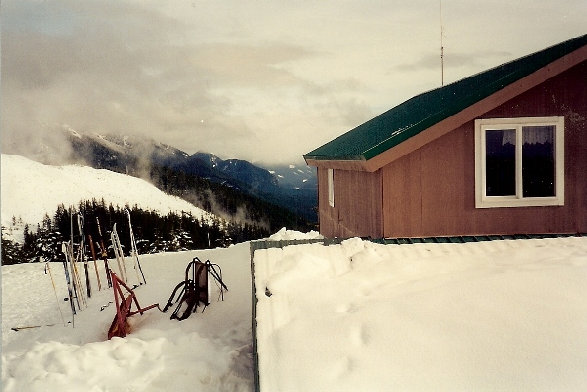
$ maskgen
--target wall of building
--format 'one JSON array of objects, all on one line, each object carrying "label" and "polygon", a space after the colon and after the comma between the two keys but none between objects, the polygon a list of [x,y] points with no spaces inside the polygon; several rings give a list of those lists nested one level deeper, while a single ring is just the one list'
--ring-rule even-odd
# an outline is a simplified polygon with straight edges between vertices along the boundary
[{"label": "wall of building", "polygon": [[482,118],[506,117],[565,116],[565,206],[475,209],[475,163],[474,122],[471,121],[409,154],[396,160],[380,169],[383,195],[383,235],[388,237],[488,234],[550,233],[568,233],[587,232],[587,93],[585,87],[587,71],[587,61],[522,94],[502,105],[485,113]]},{"label": "wall of building", "polygon": [[371,236],[375,238],[383,237],[382,215],[381,211],[382,201],[381,178],[379,172],[372,173],[344,170],[334,170],[334,179],[335,207],[330,207],[328,197],[328,169],[318,167],[320,233],[327,237],[338,237]]}]

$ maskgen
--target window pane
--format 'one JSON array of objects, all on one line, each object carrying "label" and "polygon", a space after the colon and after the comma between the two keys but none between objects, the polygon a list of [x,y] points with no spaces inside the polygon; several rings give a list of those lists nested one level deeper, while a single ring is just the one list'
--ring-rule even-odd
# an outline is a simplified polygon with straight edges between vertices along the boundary
[{"label": "window pane", "polygon": [[523,197],[547,197],[555,196],[555,175],[554,144],[555,126],[526,126],[521,128],[523,133],[522,158]]},{"label": "window pane", "polygon": [[515,141],[516,137],[515,133],[515,129],[506,129],[502,130],[487,130],[485,134],[486,140],[486,196],[510,196],[515,195]]},{"label": "window pane", "polygon": [[328,169],[328,188],[329,204],[332,208],[333,207],[335,206],[334,201],[334,170],[332,169]]}]

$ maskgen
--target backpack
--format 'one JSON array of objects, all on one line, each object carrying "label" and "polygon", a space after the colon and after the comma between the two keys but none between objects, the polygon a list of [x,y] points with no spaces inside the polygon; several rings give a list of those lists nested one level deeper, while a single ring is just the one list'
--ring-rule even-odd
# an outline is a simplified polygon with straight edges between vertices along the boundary
[{"label": "backpack", "polygon": [[222,273],[219,266],[208,261],[203,262],[196,256],[187,266],[185,272],[185,279],[177,285],[173,290],[166,305],[163,310],[164,313],[172,306],[177,303],[177,305],[170,318],[180,321],[189,317],[192,313],[196,311],[199,304],[203,305],[202,313],[210,303],[209,280],[209,275],[213,278],[220,289],[220,298],[224,299],[224,292],[229,290],[222,280]]}]

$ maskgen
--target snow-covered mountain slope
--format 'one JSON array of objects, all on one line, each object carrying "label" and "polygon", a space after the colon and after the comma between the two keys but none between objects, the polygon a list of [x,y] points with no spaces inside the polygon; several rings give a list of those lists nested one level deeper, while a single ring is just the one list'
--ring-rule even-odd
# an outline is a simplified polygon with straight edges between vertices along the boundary
[{"label": "snow-covered mountain slope", "polygon": [[185,211],[198,218],[207,220],[213,218],[211,214],[182,199],[166,194],[151,184],[141,179],[105,170],[100,170],[82,166],[48,166],[21,156],[2,154],[1,159],[1,213],[2,225],[9,226],[13,217],[33,225],[41,221],[46,213],[51,216],[62,202],[65,206],[76,205],[81,201],[95,199],[123,207],[127,204],[131,206],[137,205],[144,209],[157,211],[162,214]]},{"label": "snow-covered mountain slope", "polygon": [[285,188],[296,189],[309,189],[314,191],[317,186],[317,180],[316,169],[312,167],[304,165],[297,165],[291,164],[289,165],[266,167],[267,170],[277,178],[279,185]]}]

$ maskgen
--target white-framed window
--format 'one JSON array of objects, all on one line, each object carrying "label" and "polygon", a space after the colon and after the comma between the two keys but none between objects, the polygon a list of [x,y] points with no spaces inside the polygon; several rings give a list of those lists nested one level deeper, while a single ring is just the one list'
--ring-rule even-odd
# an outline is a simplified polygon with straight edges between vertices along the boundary
[{"label": "white-framed window", "polygon": [[475,120],[475,190],[476,208],[545,206],[564,205],[564,117],[531,117],[479,119]]},{"label": "white-framed window", "polygon": [[329,204],[332,208],[333,207],[335,206],[334,191],[334,170],[332,169],[328,169],[328,194]]}]

